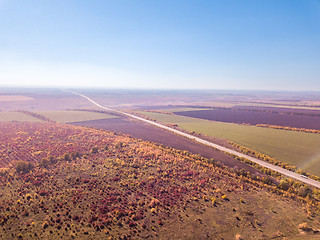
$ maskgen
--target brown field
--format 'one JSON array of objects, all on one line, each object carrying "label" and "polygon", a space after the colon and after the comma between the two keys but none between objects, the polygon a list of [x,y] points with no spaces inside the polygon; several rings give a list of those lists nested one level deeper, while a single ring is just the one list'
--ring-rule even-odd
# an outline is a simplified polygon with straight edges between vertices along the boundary
[{"label": "brown field", "polygon": [[184,111],[178,112],[174,112],[174,114],[190,117],[210,120],[224,122],[242,124],[244,123],[253,125],[262,124],[267,124],[280,126],[284,126],[296,128],[300,128],[313,129],[320,130],[320,111],[310,111],[306,112],[296,111],[284,111],[283,109],[279,111],[273,108],[272,110],[252,109],[234,109],[230,108],[230,109],[199,110]]}]

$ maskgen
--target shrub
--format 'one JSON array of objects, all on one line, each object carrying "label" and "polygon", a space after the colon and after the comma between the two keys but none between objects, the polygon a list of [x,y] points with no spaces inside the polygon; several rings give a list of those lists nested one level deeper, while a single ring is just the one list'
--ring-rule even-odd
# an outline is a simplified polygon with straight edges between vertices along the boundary
[{"label": "shrub", "polygon": [[282,179],[279,184],[278,187],[283,190],[285,191],[289,189],[290,188],[290,184],[286,179]]},{"label": "shrub", "polygon": [[34,165],[30,162],[22,161],[18,161],[15,166],[15,169],[17,173],[21,173],[23,174],[27,173],[34,168]]},{"label": "shrub", "polygon": [[132,221],[130,222],[129,223],[129,227],[135,227],[137,225]]},{"label": "shrub", "polygon": [[98,153],[98,148],[97,147],[93,147],[91,150],[91,153],[95,154],[93,153]]},{"label": "shrub", "polygon": [[221,198],[224,200],[228,201],[229,200],[226,195],[223,195]]},{"label": "shrub", "polygon": [[298,194],[303,197],[305,197],[312,194],[312,190],[307,186],[303,186],[298,190]]},{"label": "shrub", "polygon": [[43,229],[46,229],[49,225],[50,224],[46,221],[44,221],[44,223],[42,225]]},{"label": "shrub", "polygon": [[39,193],[40,196],[48,196],[49,194],[49,192],[45,190],[41,190]]},{"label": "shrub", "polygon": [[29,194],[26,194],[26,199],[29,200],[31,199],[31,194],[27,193]]},{"label": "shrub", "polygon": [[50,161],[48,159],[44,158],[43,158],[40,163],[39,165],[42,167],[47,168],[49,165]]},{"label": "shrub", "polygon": [[121,142],[118,142],[115,146],[115,148],[119,149],[123,147],[124,147],[125,144]]},{"label": "shrub", "polygon": [[3,177],[7,175],[9,171],[7,168],[1,168],[0,171],[0,176],[4,176]]},{"label": "shrub", "polygon": [[64,153],[63,159],[66,161],[71,161],[71,159],[70,155],[66,153],[65,155]]}]

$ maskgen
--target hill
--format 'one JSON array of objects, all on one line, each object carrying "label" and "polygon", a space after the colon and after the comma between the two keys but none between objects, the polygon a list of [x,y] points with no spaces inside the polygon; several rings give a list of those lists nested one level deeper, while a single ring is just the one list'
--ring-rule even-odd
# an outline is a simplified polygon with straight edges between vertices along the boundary
[{"label": "hill", "polygon": [[287,237],[291,239],[319,239],[319,191],[289,180],[274,181],[270,178],[253,175],[221,166],[214,160],[209,160],[193,154],[107,131],[48,122],[42,123],[26,123],[9,122],[0,124],[0,139],[1,143],[0,156],[0,192],[0,238],[7,239],[153,239],[266,239],[281,237]]}]

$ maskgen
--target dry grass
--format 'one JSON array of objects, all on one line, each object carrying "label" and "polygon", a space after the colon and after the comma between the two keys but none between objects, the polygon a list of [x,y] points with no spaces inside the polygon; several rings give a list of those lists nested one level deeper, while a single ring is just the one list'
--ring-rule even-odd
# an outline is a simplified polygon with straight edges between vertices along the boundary
[{"label": "dry grass", "polygon": [[18,121],[25,122],[23,121],[30,122],[41,122],[41,120],[37,118],[33,117],[30,116],[20,112],[0,112],[0,121]]}]

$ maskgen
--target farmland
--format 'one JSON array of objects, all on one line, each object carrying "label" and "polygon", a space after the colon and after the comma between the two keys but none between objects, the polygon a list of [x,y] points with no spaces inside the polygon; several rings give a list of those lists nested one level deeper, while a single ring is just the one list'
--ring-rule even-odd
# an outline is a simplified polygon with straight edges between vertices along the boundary
[{"label": "farmland", "polygon": [[37,113],[46,117],[56,122],[62,123],[66,123],[82,121],[86,121],[100,119],[114,118],[115,116],[110,115],[108,114],[95,112],[83,111],[44,111],[40,112],[37,112]]},{"label": "farmland", "polygon": [[[195,142],[178,135],[165,130],[148,125],[141,122],[135,121],[131,121],[127,119],[121,118],[112,118],[110,119],[106,119],[87,121],[77,122],[73,122],[72,125],[83,126],[87,126],[101,129],[105,129],[119,133],[127,134],[136,138],[141,139],[145,141],[150,141],[164,146],[171,147],[181,150],[190,152],[194,154],[200,155],[204,157],[209,159],[213,158],[226,166],[242,169],[248,171],[257,175],[257,171],[253,168],[230,157],[225,154],[210,147]],[[218,143],[233,147],[231,145],[224,141]]]},{"label": "farmland", "polygon": [[[64,92],[59,89],[6,89],[6,94],[0,95],[4,99],[8,99],[8,95],[15,96],[17,97],[11,97],[10,101],[0,101],[0,107],[1,111],[12,111],[23,110],[32,112],[39,111],[61,111],[71,109],[80,109],[89,107],[91,105],[86,101],[79,99],[72,94]],[[21,101],[22,98],[25,101]]]},{"label": "farmland", "polygon": [[5,102],[20,101],[24,101],[33,100],[32,98],[24,96],[18,95],[1,95],[0,93],[0,102]]},{"label": "farmland", "polygon": [[[320,226],[319,205],[320,191],[264,169],[260,171],[221,152],[159,128],[109,112],[102,113],[88,101],[69,93],[55,91],[48,93],[22,93],[34,100],[0,103],[3,109],[16,109],[25,122],[0,122],[0,140],[2,144],[0,151],[0,219],[1,223],[0,238],[11,239],[91,239],[95,238],[126,239],[211,239],[262,239],[284,237],[291,239],[317,239]],[[186,115],[193,111],[213,111],[208,101],[215,100],[207,95],[198,99],[201,94],[187,95],[180,93],[163,93],[154,98],[155,93],[129,95],[115,92],[106,96],[92,93],[99,103],[130,111],[145,109],[142,113],[165,124],[202,134],[200,137],[224,146],[235,149],[227,139],[284,161],[288,158],[300,163],[298,157],[312,156],[318,145],[320,135],[220,122],[177,115],[176,111]],[[296,164],[312,173],[316,172],[317,154],[303,165]],[[278,113],[287,116],[298,116],[293,109],[292,114],[287,114],[288,109],[277,108]],[[314,111],[304,109],[303,116],[314,117]],[[239,111],[251,113],[251,107],[239,106]],[[268,113],[269,109],[259,107],[252,112]],[[2,112],[11,121],[16,119]],[[32,122],[25,118],[30,118],[40,122]],[[142,102],[151,106],[141,106]]]},{"label": "farmland", "polygon": [[173,107],[163,108],[163,106],[156,106],[152,107],[142,107],[143,110],[147,110],[153,112],[173,113],[178,112],[184,112],[184,111],[188,112],[192,110],[196,111],[205,110],[207,109],[205,108],[201,108],[191,107],[193,108],[187,107]]},{"label": "farmland", "polygon": [[313,193],[302,185],[288,185],[289,189],[250,175],[220,166],[203,158],[181,151],[106,131],[45,122],[47,123],[0,123],[0,138],[5,147],[1,149],[0,200],[1,211],[0,216],[1,222],[0,237],[6,239],[93,239],[113,238],[132,239],[143,239],[148,237],[153,239],[186,238],[208,239],[233,239],[237,236],[248,239],[287,237],[291,239],[317,239],[319,224],[317,189]]},{"label": "farmland", "polygon": [[37,118],[30,116],[20,112],[0,112],[0,121],[21,121],[36,122],[40,122],[41,120]]},{"label": "farmland", "polygon": [[[22,112],[0,112],[0,121],[9,121],[32,122],[40,122],[46,120],[44,119],[55,121],[53,122],[66,123],[82,121],[86,121],[100,119],[116,118],[116,116],[111,115],[104,113],[95,112],[89,111],[59,111],[31,112],[25,111],[27,112],[20,111]],[[43,119],[40,118],[43,117]]]},{"label": "farmland", "polygon": [[275,109],[267,111],[247,109],[225,109],[205,110],[201,110],[181,111],[178,109],[173,113],[179,115],[196,118],[223,122],[236,123],[240,124],[244,123],[253,125],[262,124],[266,124],[299,128],[313,129],[320,130],[320,111],[309,111],[308,115],[300,111],[298,112],[284,112],[282,109],[282,112],[276,111]]},{"label": "farmland", "polygon": [[177,124],[180,128],[213,137],[227,139],[261,153],[266,154],[279,160],[296,166],[316,175],[320,175],[320,170],[316,167],[319,162],[320,135],[300,132],[296,132],[265,128],[261,128],[253,126],[249,126],[205,120],[181,116],[149,112],[143,112],[143,114],[164,124]]}]

